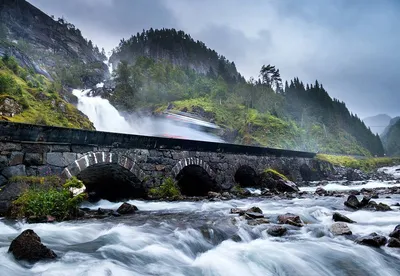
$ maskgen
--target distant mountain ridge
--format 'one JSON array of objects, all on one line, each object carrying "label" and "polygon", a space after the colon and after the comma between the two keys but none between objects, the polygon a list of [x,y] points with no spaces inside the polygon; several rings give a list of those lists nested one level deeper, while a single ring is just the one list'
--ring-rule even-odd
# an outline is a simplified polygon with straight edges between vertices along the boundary
[{"label": "distant mountain ridge", "polygon": [[389,124],[392,118],[389,115],[385,114],[379,114],[379,115],[368,117],[363,119],[364,122],[367,127],[369,127],[374,134],[379,133],[377,134],[381,135],[385,129]]},{"label": "distant mountain ridge", "polygon": [[156,61],[167,61],[175,65],[186,68],[193,69],[196,73],[213,76],[221,76],[228,82],[244,81],[244,79],[237,70],[235,64],[213,50],[209,48],[201,41],[196,41],[188,34],[180,30],[170,29],[155,29],[151,29],[138,33],[127,40],[122,39],[119,45],[114,49],[109,61],[116,67],[121,60],[133,63],[141,56],[152,58]]}]

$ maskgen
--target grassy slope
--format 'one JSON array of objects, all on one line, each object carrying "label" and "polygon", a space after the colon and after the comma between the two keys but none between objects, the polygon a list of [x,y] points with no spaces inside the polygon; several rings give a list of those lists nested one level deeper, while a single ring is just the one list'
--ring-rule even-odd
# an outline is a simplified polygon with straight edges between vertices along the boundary
[{"label": "grassy slope", "polygon": [[11,85],[3,92],[0,91],[0,103],[2,103],[4,98],[11,98],[17,101],[23,108],[22,112],[12,117],[1,116],[0,119],[14,122],[18,122],[77,128],[90,129],[94,129],[92,124],[87,117],[83,115],[72,105],[63,100],[56,91],[57,87],[43,76],[31,74],[19,66],[17,73],[14,72],[7,67],[4,62],[0,61],[0,77],[11,79]]},{"label": "grassy slope", "polygon": [[[198,98],[174,102],[173,110],[181,110],[185,108],[189,111],[192,111],[194,107],[201,107],[207,112],[212,113],[217,124],[226,128],[233,130],[235,129],[239,131],[240,137],[236,142],[240,142],[246,144],[256,144],[280,148],[298,148],[300,144],[299,137],[302,131],[298,128],[294,122],[288,122],[268,114],[260,113],[254,109],[247,109],[242,105],[226,103],[222,105],[207,98]],[[158,112],[165,110],[167,106],[162,106],[157,109]]]},{"label": "grassy slope", "polygon": [[[221,106],[219,102],[213,101],[209,98],[197,98],[187,100],[177,101],[173,102],[173,110],[181,110],[186,109],[191,112],[195,107],[201,107],[206,111],[212,113],[217,124],[232,130],[239,130],[239,136],[235,142],[247,144],[253,144],[271,147],[288,149],[327,152],[345,152],[349,154],[370,156],[369,152],[358,144],[355,138],[347,133],[343,132],[339,133],[326,133],[321,126],[315,125],[310,129],[305,129],[300,127],[293,121],[288,121],[274,116],[268,113],[261,113],[254,109],[248,109],[244,106],[226,101]],[[162,105],[155,111],[160,112],[166,109],[167,105]]]},{"label": "grassy slope", "polygon": [[349,156],[341,156],[322,154],[318,154],[316,157],[317,159],[329,162],[334,165],[348,167],[356,169],[360,169],[367,172],[374,170],[381,167],[390,166],[400,164],[400,158],[389,158],[385,157],[379,158],[369,158],[357,159],[353,157]]}]

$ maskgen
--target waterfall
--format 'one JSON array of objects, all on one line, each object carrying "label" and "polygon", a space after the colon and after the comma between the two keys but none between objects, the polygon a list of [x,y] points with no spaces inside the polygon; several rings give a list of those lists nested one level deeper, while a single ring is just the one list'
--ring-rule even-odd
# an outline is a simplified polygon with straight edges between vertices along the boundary
[{"label": "waterfall", "polygon": [[78,98],[78,103],[77,108],[86,115],[87,115],[89,119],[94,125],[97,130],[102,131],[123,133],[132,134],[139,134],[139,129],[135,126],[131,124],[122,116],[120,114],[116,108],[106,99],[101,98],[100,96],[92,97],[89,96],[90,89],[86,90],[82,90],[74,89],[72,93]]},{"label": "waterfall", "polygon": [[[186,126],[180,125],[171,120],[146,116],[139,116],[136,114],[130,114],[123,117],[113,105],[106,99],[104,99],[99,96],[91,97],[90,93],[91,89],[85,90],[74,89],[72,93],[78,98],[78,103],[77,108],[86,115],[95,126],[96,130],[110,132],[151,136],[158,136],[171,137],[192,140],[196,140],[214,142],[225,142],[217,136],[203,131]],[[104,83],[100,83],[96,87],[102,87]]]}]

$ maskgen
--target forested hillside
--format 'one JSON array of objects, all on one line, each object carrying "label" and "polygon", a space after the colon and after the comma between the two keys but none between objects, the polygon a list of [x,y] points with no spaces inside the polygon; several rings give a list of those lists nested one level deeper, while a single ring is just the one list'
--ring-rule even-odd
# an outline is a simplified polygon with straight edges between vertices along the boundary
[{"label": "forested hillside", "polygon": [[386,153],[390,156],[400,156],[400,117],[397,117],[392,119],[389,126],[385,130],[382,136],[382,141],[385,147],[385,149]]},{"label": "forested hillside", "polygon": [[244,78],[237,72],[235,64],[213,50],[209,49],[203,42],[194,40],[189,34],[173,29],[167,29],[155,30],[151,29],[138,33],[127,40],[122,39],[118,47],[114,48],[110,61],[115,67],[119,61],[126,61],[131,64],[135,62],[137,58],[142,56],[149,57],[157,61],[167,61],[182,68],[193,69],[196,73],[222,76],[226,82],[231,82],[244,81]]},{"label": "forested hillside", "polygon": [[[350,112],[344,103],[332,98],[318,81],[312,84],[304,84],[297,78],[282,84],[279,69],[269,64],[261,67],[259,78],[246,81],[241,78],[231,78],[225,74],[226,70],[218,70],[211,66],[212,70],[201,70],[187,64],[202,63],[204,69],[214,62],[222,63],[228,68],[230,63],[200,42],[196,42],[183,32],[165,29],[146,31],[120,43],[111,58],[114,62],[120,60],[114,73],[116,85],[114,92],[109,100],[121,110],[132,111],[145,107],[151,107],[159,111],[169,108],[194,112],[225,127],[224,137],[230,142],[333,153],[342,153],[358,155],[382,155],[384,151],[379,136],[372,133],[358,117]],[[192,45],[203,45],[197,48]],[[182,41],[189,41],[185,45]],[[178,42],[179,47],[175,47]]]}]

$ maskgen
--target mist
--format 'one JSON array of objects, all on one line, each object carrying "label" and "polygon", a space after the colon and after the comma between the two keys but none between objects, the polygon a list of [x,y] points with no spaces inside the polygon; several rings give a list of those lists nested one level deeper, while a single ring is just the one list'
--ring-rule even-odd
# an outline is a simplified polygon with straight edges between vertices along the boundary
[{"label": "mist", "polygon": [[221,138],[216,135],[202,131],[200,127],[193,125],[193,127],[189,127],[172,120],[154,117],[150,115],[142,113],[126,113],[122,114],[106,99],[104,99],[99,96],[91,97],[90,94],[90,89],[84,90],[74,89],[73,93],[78,99],[77,108],[88,117],[98,131],[140,135],[164,137],[189,140],[193,140],[213,142],[225,142]]}]

